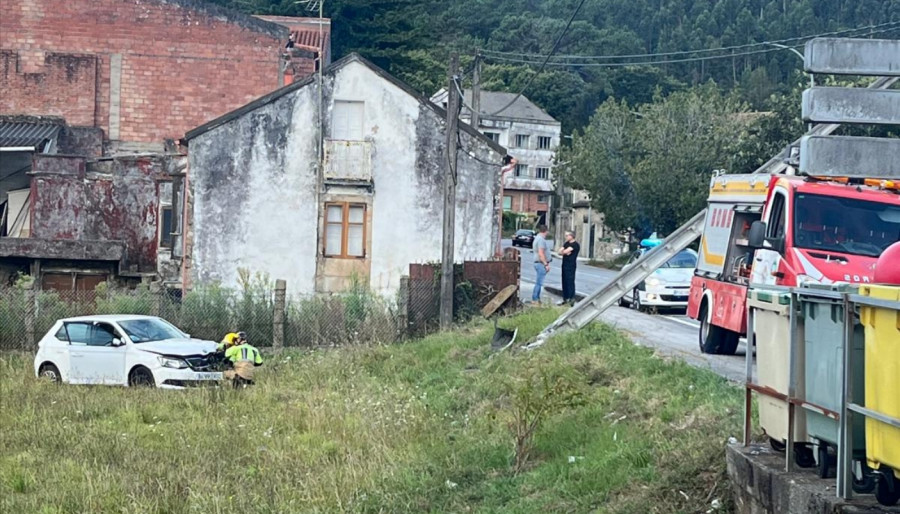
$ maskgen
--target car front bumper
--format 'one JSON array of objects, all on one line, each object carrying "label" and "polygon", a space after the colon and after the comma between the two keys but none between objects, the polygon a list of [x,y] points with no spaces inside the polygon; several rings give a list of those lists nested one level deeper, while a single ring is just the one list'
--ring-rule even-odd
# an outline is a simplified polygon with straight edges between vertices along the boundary
[{"label": "car front bumper", "polygon": [[689,289],[656,288],[646,291],[640,291],[641,304],[644,306],[663,307],[672,307],[683,308],[687,307],[689,298]]},{"label": "car front bumper", "polygon": [[205,386],[213,386],[219,384],[223,379],[225,375],[221,372],[199,372],[188,369],[178,369],[161,367],[152,371],[157,387],[161,388],[176,389],[180,389],[188,387]]}]

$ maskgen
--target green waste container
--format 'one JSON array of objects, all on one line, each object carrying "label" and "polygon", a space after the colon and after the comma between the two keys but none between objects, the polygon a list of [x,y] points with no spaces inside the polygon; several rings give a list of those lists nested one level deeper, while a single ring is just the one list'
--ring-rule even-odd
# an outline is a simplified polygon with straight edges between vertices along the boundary
[{"label": "green waste container", "polygon": [[[800,289],[799,300],[803,321],[803,336],[805,344],[804,375],[806,401],[840,414],[843,383],[845,314],[843,300],[802,295],[805,288],[811,292],[822,291],[856,294],[859,287],[848,285],[808,285]],[[807,434],[820,443],[819,469],[820,475],[827,476],[829,469],[827,446],[836,447],[838,443],[839,421],[814,411],[806,411]],[[853,402],[863,404],[865,381],[864,369],[865,331],[858,318],[854,316],[851,346],[853,353]],[[856,414],[853,418],[853,438],[854,458],[861,459],[865,458],[865,422],[864,417]]]}]

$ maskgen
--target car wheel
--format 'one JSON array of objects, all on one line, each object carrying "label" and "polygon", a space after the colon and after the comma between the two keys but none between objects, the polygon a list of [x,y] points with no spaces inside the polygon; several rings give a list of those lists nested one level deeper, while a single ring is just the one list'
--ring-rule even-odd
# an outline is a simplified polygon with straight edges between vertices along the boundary
[{"label": "car wheel", "polygon": [[128,384],[132,387],[155,387],[155,382],[153,376],[150,370],[144,367],[136,367],[130,374]]},{"label": "car wheel", "polygon": [[642,312],[645,310],[641,302],[640,297],[640,293],[638,289],[634,289],[632,296],[632,306],[636,311]]},{"label": "car wheel", "polygon": [[624,295],[618,299],[618,305],[621,307],[627,307],[628,305],[628,300],[626,300],[626,296],[628,295]]},{"label": "car wheel", "polygon": [[40,367],[39,374],[39,378],[47,380],[54,383],[60,383],[62,378],[58,369],[55,365],[51,364],[45,364]]},{"label": "car wheel", "polygon": [[892,469],[883,465],[880,469],[878,481],[875,490],[875,495],[876,499],[881,505],[888,506],[894,506],[900,499],[900,481],[897,480]]}]

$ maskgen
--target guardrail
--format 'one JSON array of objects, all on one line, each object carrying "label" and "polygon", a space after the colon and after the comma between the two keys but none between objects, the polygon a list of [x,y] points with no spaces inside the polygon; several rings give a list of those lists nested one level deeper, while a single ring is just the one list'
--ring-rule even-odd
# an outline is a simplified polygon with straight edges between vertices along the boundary
[{"label": "guardrail", "polygon": [[[768,384],[754,382],[753,359],[757,338],[758,306],[748,301],[748,319],[743,444],[748,447],[751,439],[752,393],[784,402],[787,407],[787,436],[785,442],[785,471],[792,471],[795,464],[795,443],[809,444],[812,440],[795,441],[796,425],[800,407],[804,413],[814,413],[837,423],[838,435],[836,443],[837,463],[837,496],[846,500],[853,495],[854,455],[862,451],[854,441],[854,419],[859,416],[885,426],[900,429],[900,419],[867,405],[854,386],[855,374],[862,365],[855,360],[860,358],[854,350],[854,328],[860,321],[860,310],[867,308],[887,309],[896,313],[896,319],[900,322],[900,301],[881,299],[854,293],[805,288],[789,288],[765,285],[764,291],[778,295],[789,295],[788,309],[789,337],[787,352],[789,375],[787,391],[780,391]],[[800,381],[809,371],[797,356],[805,355],[808,350],[801,304],[810,301],[826,301],[843,311],[841,342],[842,351],[839,408],[836,410],[809,400]],[[866,396],[872,398],[876,395],[896,395],[900,387],[895,390],[883,391],[866,391]],[[864,345],[875,344],[874,338],[866,334]],[[891,478],[896,487],[900,487],[900,480]],[[861,473],[865,467],[866,455],[860,468]],[[874,373],[876,369],[867,369],[864,374]],[[867,447],[873,443],[867,440]],[[900,324],[895,328],[900,331]],[[895,342],[900,346],[900,339]]]}]

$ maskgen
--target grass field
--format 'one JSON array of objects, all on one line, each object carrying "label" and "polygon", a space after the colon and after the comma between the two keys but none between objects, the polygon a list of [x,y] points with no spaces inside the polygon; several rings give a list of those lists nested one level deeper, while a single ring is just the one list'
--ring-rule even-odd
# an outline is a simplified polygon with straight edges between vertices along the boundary
[{"label": "grass field", "polygon": [[[13,513],[110,512],[146,513],[365,512],[706,512],[714,499],[722,503],[721,512],[730,511],[730,494],[725,475],[724,444],[739,431],[742,391],[709,372],[662,360],[601,324],[556,339],[537,351],[490,354],[491,327],[482,324],[400,345],[355,347],[269,356],[254,388],[169,391],[54,385],[34,380],[28,357],[7,355],[0,358],[0,511]],[[530,458],[516,470],[513,432],[516,415],[545,409],[546,415],[536,429]],[[505,320],[505,326],[518,326],[524,338],[532,337],[558,313],[543,309]]]}]

